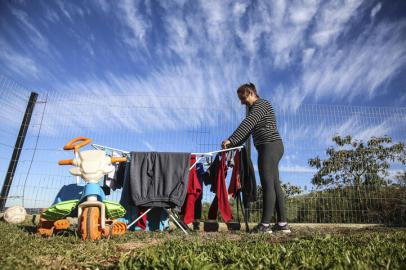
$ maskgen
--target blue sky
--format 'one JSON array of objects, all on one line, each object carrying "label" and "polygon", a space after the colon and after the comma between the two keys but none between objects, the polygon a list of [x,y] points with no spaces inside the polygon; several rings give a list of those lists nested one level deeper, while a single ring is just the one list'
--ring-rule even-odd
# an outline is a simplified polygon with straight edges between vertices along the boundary
[{"label": "blue sky", "polygon": [[[70,153],[64,156],[58,151],[51,153],[49,149],[60,149],[65,142],[78,135],[91,136],[97,143],[128,150],[205,151],[214,150],[232,132],[244,115],[234,92],[240,84],[250,81],[256,84],[261,96],[270,100],[278,112],[279,126],[285,142],[285,155],[281,165],[282,177],[295,184],[307,185],[314,171],[306,165],[308,158],[322,154],[325,148],[331,144],[331,135],[352,133],[358,139],[366,139],[373,135],[390,135],[397,140],[405,140],[406,115],[404,110],[395,111],[387,107],[406,108],[406,2],[402,0],[384,1],[360,0],[324,1],[128,1],[89,0],[85,1],[12,1],[0,0],[0,74],[40,93],[42,100],[47,92],[49,100],[39,142],[36,160],[41,164],[54,164],[48,173],[66,174],[66,168],[58,168],[54,160],[71,157]],[[39,104],[34,126],[31,131],[32,140],[25,143],[33,149],[43,106]],[[2,121],[3,128],[18,128],[19,120],[10,115],[8,121]],[[201,113],[206,108],[217,108],[210,114]],[[231,114],[225,114],[220,108],[231,107]],[[12,140],[2,133],[0,137],[2,142]],[[196,141],[203,142],[207,145],[196,149]],[[37,165],[32,171],[44,171],[43,166]],[[215,134],[211,131],[219,126],[221,130]],[[191,138],[187,145],[182,138]],[[33,153],[27,151],[27,161]],[[8,160],[8,154],[0,157]]]},{"label": "blue sky", "polygon": [[2,0],[0,11],[0,72],[33,89],[73,92],[80,88],[90,91],[102,86],[113,93],[119,91],[130,93],[135,88],[160,88],[161,93],[180,93],[204,95],[233,95],[235,87],[248,80],[256,83],[262,95],[271,99],[280,106],[289,107],[305,103],[315,103],[392,106],[406,106],[405,80],[406,62],[406,1],[364,1],[360,0],[326,1],[148,1],[8,1]]}]

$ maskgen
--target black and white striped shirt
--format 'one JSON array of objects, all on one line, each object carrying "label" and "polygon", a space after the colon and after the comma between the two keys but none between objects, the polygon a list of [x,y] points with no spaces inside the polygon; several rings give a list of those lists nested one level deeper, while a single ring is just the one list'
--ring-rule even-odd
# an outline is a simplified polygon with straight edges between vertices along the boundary
[{"label": "black and white striped shirt", "polygon": [[266,143],[272,142],[278,140],[282,140],[277,129],[275,114],[273,109],[270,103],[266,99],[258,98],[255,102],[249,109],[249,113],[247,117],[243,120],[239,126],[228,139],[231,143],[232,146],[237,146],[243,144],[248,138],[252,132],[254,145],[257,146]]}]

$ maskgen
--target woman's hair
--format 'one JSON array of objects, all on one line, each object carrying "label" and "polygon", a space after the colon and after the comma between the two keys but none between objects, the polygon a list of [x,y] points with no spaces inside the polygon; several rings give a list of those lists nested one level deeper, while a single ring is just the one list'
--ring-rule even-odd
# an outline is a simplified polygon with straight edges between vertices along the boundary
[{"label": "woman's hair", "polygon": [[242,97],[247,97],[250,93],[251,91],[257,97],[259,98],[259,94],[258,96],[257,91],[255,85],[252,83],[246,83],[242,85],[237,89],[237,94]]}]

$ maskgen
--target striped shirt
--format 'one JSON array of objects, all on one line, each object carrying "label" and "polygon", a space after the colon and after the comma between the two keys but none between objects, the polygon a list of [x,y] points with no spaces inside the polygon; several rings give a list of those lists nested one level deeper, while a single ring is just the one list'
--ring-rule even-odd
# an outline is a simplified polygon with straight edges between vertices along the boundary
[{"label": "striped shirt", "polygon": [[232,146],[237,146],[243,144],[248,138],[252,132],[254,145],[257,146],[266,143],[272,142],[278,140],[282,140],[277,129],[275,114],[273,109],[270,103],[266,99],[258,98],[253,105],[249,107],[249,113],[247,117],[243,120],[239,126],[228,139],[231,143]]}]

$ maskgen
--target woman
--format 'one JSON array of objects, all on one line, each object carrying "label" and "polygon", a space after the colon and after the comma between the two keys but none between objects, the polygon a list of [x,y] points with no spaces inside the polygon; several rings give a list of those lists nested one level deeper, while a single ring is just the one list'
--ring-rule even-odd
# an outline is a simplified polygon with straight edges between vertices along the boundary
[{"label": "woman", "polygon": [[[291,233],[287,222],[283,191],[280,184],[278,166],[283,154],[284,150],[283,144],[276,125],[275,114],[271,105],[268,101],[259,97],[254,84],[248,83],[240,86],[237,91],[238,96],[242,104],[249,106],[249,114],[242,122],[229,138],[223,141],[222,148],[229,148],[243,144],[252,133],[254,144],[258,152],[258,167],[260,179],[263,190],[263,209],[261,222],[254,228],[252,232],[261,232],[272,233],[272,230],[287,233]],[[270,223],[275,207],[277,214],[277,223],[271,228]]]}]

